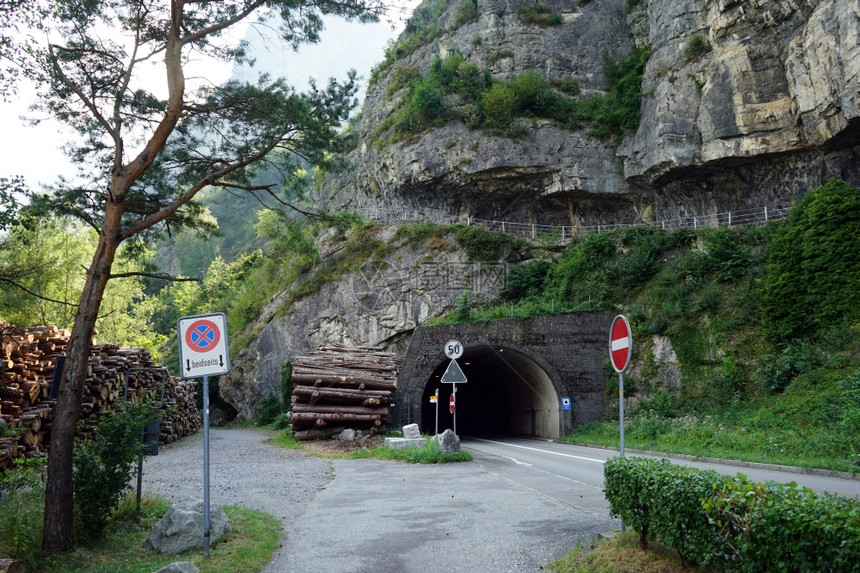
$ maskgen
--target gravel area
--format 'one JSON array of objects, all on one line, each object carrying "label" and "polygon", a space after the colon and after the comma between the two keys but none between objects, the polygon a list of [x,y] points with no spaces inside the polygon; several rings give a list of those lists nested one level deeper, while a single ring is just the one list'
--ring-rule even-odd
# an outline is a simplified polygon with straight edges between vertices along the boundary
[{"label": "gravel area", "polygon": [[[210,505],[238,505],[267,512],[284,522],[300,517],[311,500],[332,478],[330,460],[311,456],[300,450],[285,449],[273,443],[273,432],[256,429],[210,429]],[[201,431],[194,436],[160,449],[159,455],[145,458],[143,469],[143,492],[176,501],[203,499],[203,444]]]}]

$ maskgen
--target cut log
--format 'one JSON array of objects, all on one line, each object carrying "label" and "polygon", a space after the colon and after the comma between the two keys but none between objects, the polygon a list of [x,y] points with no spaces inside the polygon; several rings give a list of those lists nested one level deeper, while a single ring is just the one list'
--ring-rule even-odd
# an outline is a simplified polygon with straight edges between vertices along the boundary
[{"label": "cut log", "polygon": [[360,415],[368,415],[386,417],[388,416],[388,408],[378,408],[359,406],[352,406],[330,405],[294,404],[292,408],[293,415],[307,413],[349,415],[353,414]]},{"label": "cut log", "polygon": [[379,400],[378,403],[387,402],[391,394],[390,390],[366,390],[362,391],[358,390],[341,388],[337,389],[305,386],[296,386],[293,391],[293,396],[297,398],[297,402],[303,402],[312,404],[320,400],[326,403],[360,404],[370,398]]}]

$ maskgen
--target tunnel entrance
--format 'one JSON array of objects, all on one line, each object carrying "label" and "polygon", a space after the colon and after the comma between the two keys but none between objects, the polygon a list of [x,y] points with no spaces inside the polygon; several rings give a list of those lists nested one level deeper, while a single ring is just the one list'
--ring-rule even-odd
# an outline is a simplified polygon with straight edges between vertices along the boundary
[{"label": "tunnel entrance", "polygon": [[[518,435],[558,439],[560,431],[560,397],[548,374],[534,359],[515,349],[498,345],[469,346],[457,361],[469,382],[456,385],[457,434],[465,436]],[[424,388],[421,404],[421,429],[426,433],[434,433],[436,421],[436,406],[430,403],[430,397],[439,389],[438,423],[440,432],[453,427],[453,417],[449,409],[449,401],[452,391],[452,384],[440,381],[450,361],[444,358],[434,369]]]}]

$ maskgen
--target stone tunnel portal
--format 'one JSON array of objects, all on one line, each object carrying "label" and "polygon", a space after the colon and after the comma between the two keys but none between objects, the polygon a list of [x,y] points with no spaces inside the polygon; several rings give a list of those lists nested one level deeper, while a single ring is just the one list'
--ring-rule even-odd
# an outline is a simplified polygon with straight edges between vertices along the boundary
[{"label": "stone tunnel portal", "polygon": [[[467,348],[458,362],[467,379],[466,383],[456,384],[456,432],[462,436],[521,435],[548,438],[559,438],[561,400],[555,386],[546,371],[533,359],[524,353],[512,348],[499,345],[486,344]],[[426,383],[421,402],[421,429],[426,433],[433,433],[436,422],[436,406],[430,403],[430,398],[439,388],[438,420],[440,432],[453,427],[453,416],[450,412],[449,403],[453,384],[440,382],[450,360],[444,359],[439,363]]]}]

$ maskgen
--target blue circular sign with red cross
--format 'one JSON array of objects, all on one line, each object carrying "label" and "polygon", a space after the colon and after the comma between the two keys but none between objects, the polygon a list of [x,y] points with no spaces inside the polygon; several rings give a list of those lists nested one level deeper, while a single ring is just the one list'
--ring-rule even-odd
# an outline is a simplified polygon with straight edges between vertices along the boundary
[{"label": "blue circular sign with red cross", "polygon": [[212,321],[205,319],[200,319],[191,324],[186,331],[185,336],[185,342],[190,350],[200,353],[208,352],[216,347],[220,340],[221,335],[219,327]]}]

